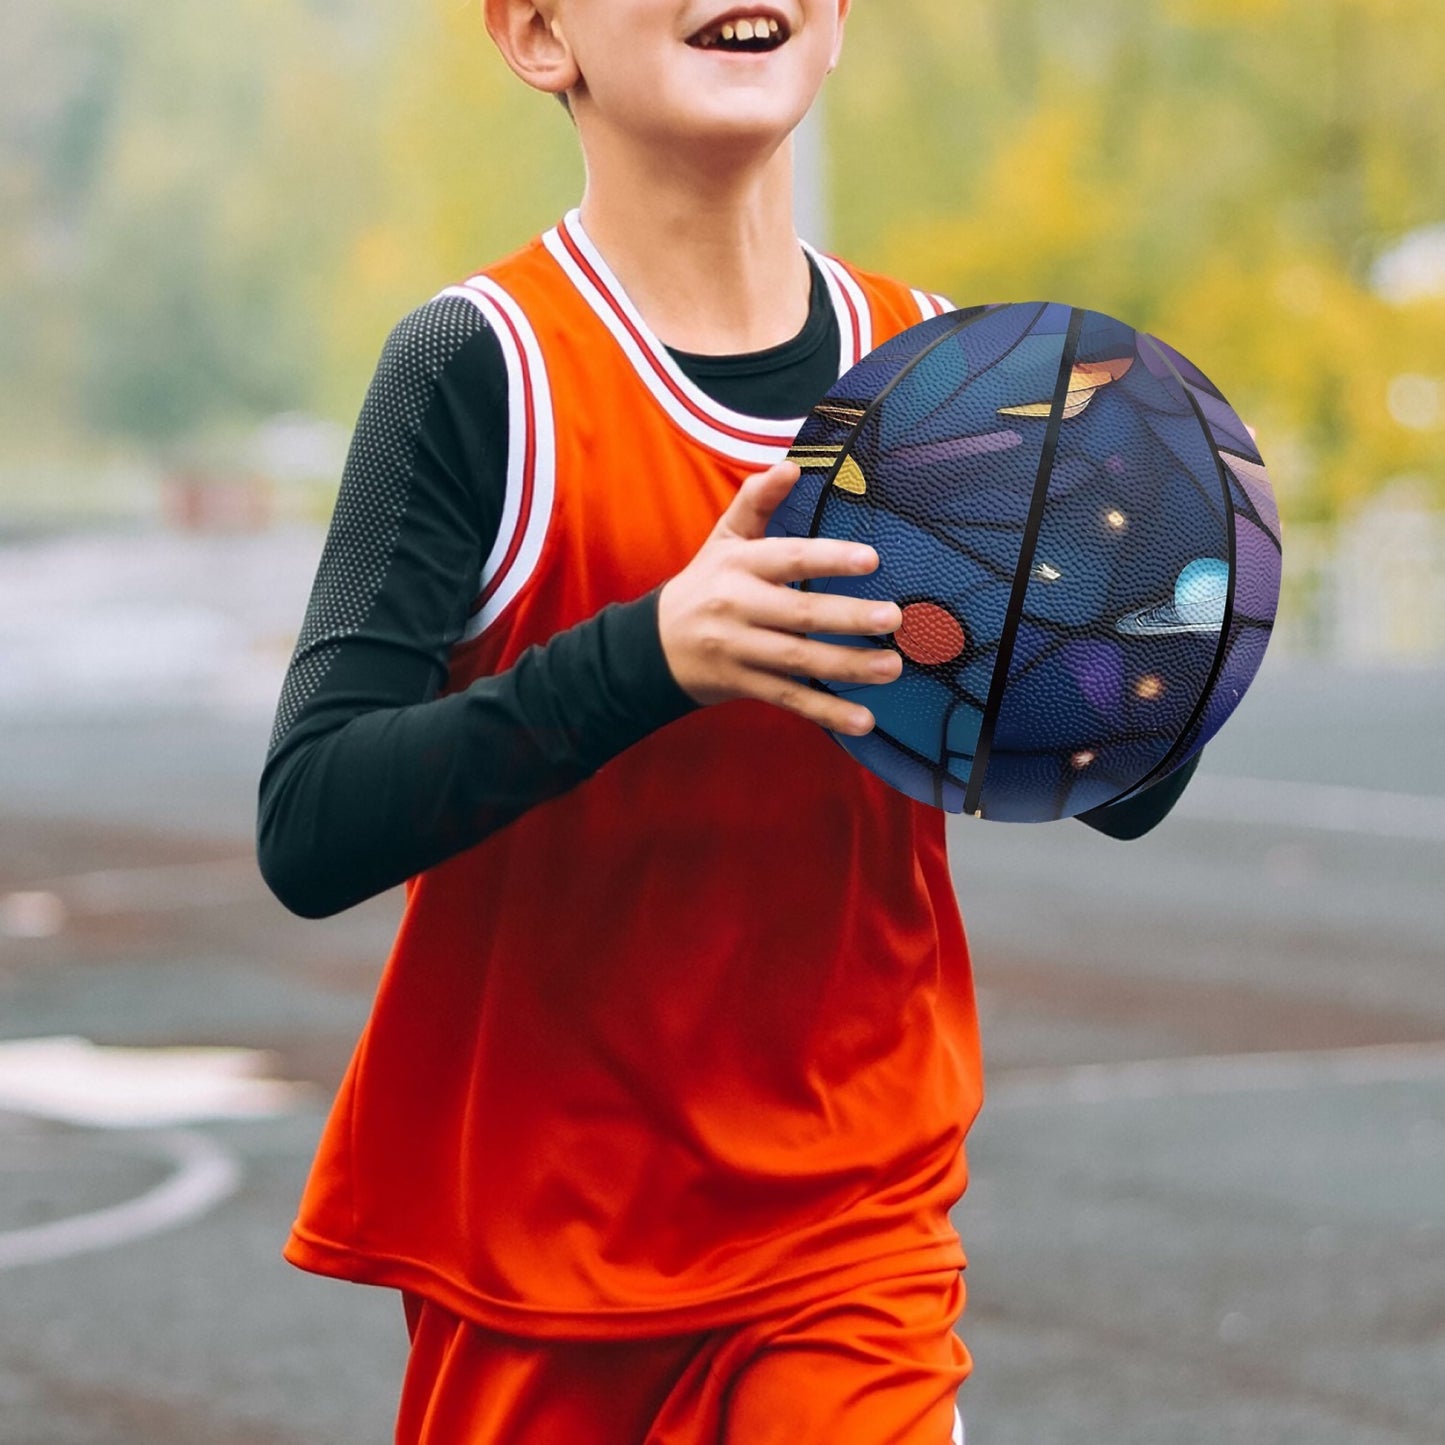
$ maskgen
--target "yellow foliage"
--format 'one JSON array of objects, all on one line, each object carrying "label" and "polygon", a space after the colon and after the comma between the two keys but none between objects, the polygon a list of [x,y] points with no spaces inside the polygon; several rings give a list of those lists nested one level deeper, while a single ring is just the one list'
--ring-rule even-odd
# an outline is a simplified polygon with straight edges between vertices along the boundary
[{"label": "yellow foliage", "polygon": [[[1252,423],[1291,516],[1329,520],[1404,475],[1445,503],[1445,297],[1392,306],[1371,288],[1372,264],[1400,238],[1445,219],[1445,35],[1439,0],[931,0],[876,0],[853,7],[842,61],[826,88],[831,251],[966,303],[1046,298],[1099,309],[1162,337],[1203,367]],[[294,405],[352,418],[386,334],[400,317],[444,286],[524,243],[580,198],[584,177],[576,132],[556,102],[515,78],[495,52],[474,0],[378,7],[253,0],[209,10],[174,0],[120,8],[101,0],[53,0],[33,9],[50,63],[9,67],[7,104],[50,138],[0,161],[0,314],[33,343],[3,358],[10,414],[28,419],[43,394],[61,398],[57,415],[96,395],[95,378],[148,381],[115,393],[99,425],[123,425],[145,403],[175,432]]]},{"label": "yellow foliage", "polygon": [[1290,0],[1164,0],[1163,11],[1170,20],[1180,24],[1237,28],[1247,27],[1274,19],[1289,7]]},{"label": "yellow foliage", "polygon": [[[1044,298],[1099,309],[1160,336],[1203,368],[1254,425],[1287,513],[1300,520],[1337,518],[1405,474],[1445,504],[1445,299],[1393,307],[1370,288],[1371,261],[1414,227],[1445,220],[1445,34],[1436,0],[1119,0],[1107,17],[1086,17],[1063,0],[954,7],[978,43],[899,57],[896,34],[937,33],[945,0],[907,0],[887,12],[855,11],[851,54],[834,83],[833,130],[844,137],[832,175],[847,255],[968,304]],[[888,120],[887,170],[869,159],[866,134],[844,97],[882,88],[889,67],[911,75],[914,99]],[[1013,79],[1003,64],[1009,45],[1023,58]]]},{"label": "yellow foliage", "polygon": [[996,153],[966,211],[919,221],[900,221],[885,230],[881,243],[881,267],[902,276],[938,278],[960,304],[1035,299],[1066,300],[1083,305],[1101,305],[1117,265],[1110,244],[1121,236],[1118,201],[1097,167],[1100,127],[1107,123],[1097,109],[1070,99],[1039,110]]},{"label": "yellow foliage", "polygon": [[513,250],[555,220],[581,197],[581,157],[572,125],[554,99],[531,90],[504,65],[483,26],[478,5],[461,8],[447,0],[431,0],[388,57],[374,100],[378,154],[375,212],[350,249],[336,283],[330,340],[337,394],[359,395],[388,330],[407,312],[443,288]]}]

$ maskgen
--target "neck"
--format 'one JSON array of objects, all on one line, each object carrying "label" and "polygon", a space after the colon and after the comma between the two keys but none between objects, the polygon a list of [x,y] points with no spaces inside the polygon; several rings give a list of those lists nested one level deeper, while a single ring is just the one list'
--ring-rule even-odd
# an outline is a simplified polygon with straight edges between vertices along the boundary
[{"label": "neck", "polygon": [[793,225],[792,144],[791,138],[760,163],[755,155],[732,163],[715,155],[702,167],[686,159],[639,155],[635,146],[610,144],[604,134],[587,139],[587,184],[580,208],[582,224],[652,331],[665,345],[698,354],[727,355],[761,350],[787,342],[801,330],[809,313],[810,271]]}]

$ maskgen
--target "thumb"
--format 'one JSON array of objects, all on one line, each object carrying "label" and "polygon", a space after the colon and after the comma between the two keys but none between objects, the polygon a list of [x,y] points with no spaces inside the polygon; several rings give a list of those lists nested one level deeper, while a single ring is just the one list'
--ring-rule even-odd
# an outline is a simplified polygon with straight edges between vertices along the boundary
[{"label": "thumb", "polygon": [[719,520],[718,529],[743,538],[760,538],[764,536],[767,524],[776,508],[789,493],[801,474],[796,463],[784,459],[765,471],[748,477]]}]

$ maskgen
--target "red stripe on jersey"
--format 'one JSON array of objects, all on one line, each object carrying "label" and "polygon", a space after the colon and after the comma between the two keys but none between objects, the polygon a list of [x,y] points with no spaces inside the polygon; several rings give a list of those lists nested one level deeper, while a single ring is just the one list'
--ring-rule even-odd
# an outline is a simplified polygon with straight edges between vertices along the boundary
[{"label": "red stripe on jersey", "polygon": [[[504,308],[494,302],[495,309],[511,334],[520,362],[523,383],[525,448],[522,471],[522,490],[517,521],[506,553],[496,571],[470,609],[469,618],[482,610],[501,584],[516,559],[525,537],[534,499],[536,440],[535,397],[530,362],[517,329]],[[487,293],[476,287],[483,296]]]},{"label": "red stripe on jersey", "polygon": [[[847,288],[841,282],[837,282],[838,290],[843,299],[849,314],[852,337],[850,356],[854,365],[862,359],[861,323],[857,308]],[[838,259],[824,253],[827,259],[841,270],[846,270]]]},{"label": "red stripe on jersey", "polygon": [[731,438],[765,446],[779,446],[781,441],[777,435],[765,435],[736,428],[697,406],[676,384],[674,380],[662,366],[646,341],[576,243],[563,219],[557,226],[557,233],[571,256],[604,298],[609,308],[631,336],[656,376],[665,385],[672,396],[694,417]]}]

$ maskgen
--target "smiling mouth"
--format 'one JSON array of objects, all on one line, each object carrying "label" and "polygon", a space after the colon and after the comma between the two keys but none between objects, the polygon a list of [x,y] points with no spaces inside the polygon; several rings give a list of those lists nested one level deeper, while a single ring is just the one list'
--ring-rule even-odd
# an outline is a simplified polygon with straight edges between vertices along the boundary
[{"label": "smiling mouth", "polygon": [[687,40],[689,47],[725,53],[764,53],[777,49],[787,41],[789,33],[785,25],[775,18],[767,16],[743,16],[715,22]]}]

